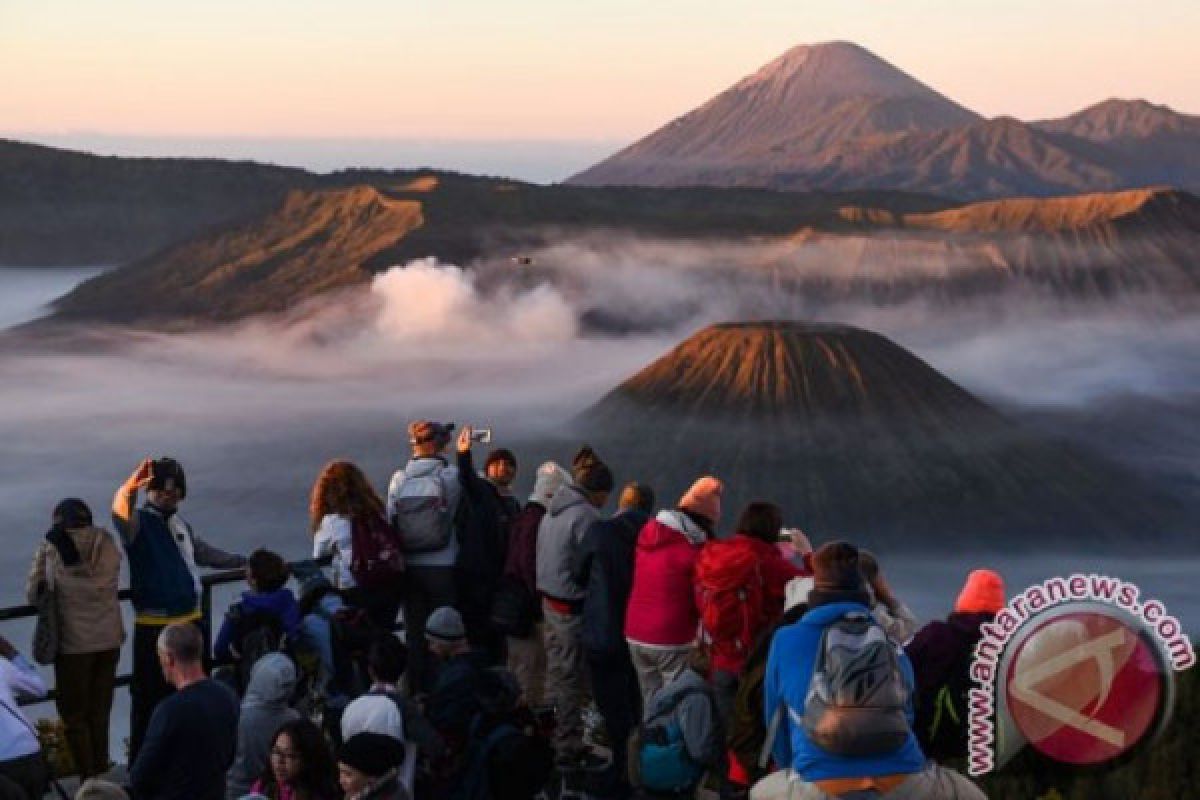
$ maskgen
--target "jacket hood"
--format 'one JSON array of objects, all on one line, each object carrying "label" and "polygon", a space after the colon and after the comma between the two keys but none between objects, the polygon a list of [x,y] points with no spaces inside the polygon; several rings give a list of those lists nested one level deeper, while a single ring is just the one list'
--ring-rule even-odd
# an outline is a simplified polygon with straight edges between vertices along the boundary
[{"label": "jacket hood", "polygon": [[70,529],[66,532],[71,538],[80,554],[80,562],[72,567],[66,568],[78,573],[89,575],[94,575],[100,567],[104,552],[101,546],[103,538],[110,536],[107,531],[91,526]]},{"label": "jacket hood", "polygon": [[552,499],[548,508],[548,514],[553,517],[558,516],[568,509],[575,506],[588,504],[588,500],[580,489],[572,485],[565,485],[558,490]]},{"label": "jacket hood", "polygon": [[243,704],[244,708],[285,708],[296,684],[296,670],[292,660],[282,653],[270,653],[260,658],[253,668],[248,682]]},{"label": "jacket hood", "polygon": [[612,519],[615,523],[616,534],[630,542],[635,542],[642,528],[652,518],[646,513],[637,509],[629,509],[613,516]]},{"label": "jacket hood", "polygon": [[447,467],[448,465],[445,459],[438,457],[423,457],[411,459],[404,468],[405,475],[410,478],[424,477]]},{"label": "jacket hood", "polygon": [[996,616],[995,612],[953,612],[947,616],[946,622],[951,626],[965,633],[977,635],[982,624],[993,621]]},{"label": "jacket hood", "polygon": [[283,588],[270,592],[257,592],[249,591],[243,592],[241,601],[244,611],[248,612],[261,611],[271,612],[281,617],[291,608],[296,605],[296,599],[291,589]]},{"label": "jacket hood", "polygon": [[667,528],[671,532],[681,534],[692,546],[700,546],[708,539],[705,531],[693,522],[687,515],[680,511],[670,509],[661,511],[653,519],[659,526],[650,526],[647,530],[648,535],[639,538],[639,546],[648,549],[654,549],[669,542],[671,537],[663,528]]},{"label": "jacket hood", "polygon": [[681,693],[697,689],[708,691],[710,686],[705,679],[693,669],[689,667],[681,671],[676,679],[653,696],[645,717],[648,720],[662,714],[664,709],[668,708]]},{"label": "jacket hood", "polygon": [[850,612],[870,612],[866,606],[856,602],[836,602],[811,608],[800,620],[798,624],[822,628],[826,627],[844,614]]}]

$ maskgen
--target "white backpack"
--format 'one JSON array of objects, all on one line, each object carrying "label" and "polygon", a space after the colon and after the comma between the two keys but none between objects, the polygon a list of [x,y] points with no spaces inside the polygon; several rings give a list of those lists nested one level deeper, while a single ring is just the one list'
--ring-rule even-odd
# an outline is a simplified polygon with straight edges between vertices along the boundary
[{"label": "white backpack", "polygon": [[428,474],[412,477],[405,475],[402,483],[395,495],[389,522],[400,535],[405,553],[423,553],[441,550],[449,544],[453,531],[453,519],[449,509],[448,496],[441,468]]}]

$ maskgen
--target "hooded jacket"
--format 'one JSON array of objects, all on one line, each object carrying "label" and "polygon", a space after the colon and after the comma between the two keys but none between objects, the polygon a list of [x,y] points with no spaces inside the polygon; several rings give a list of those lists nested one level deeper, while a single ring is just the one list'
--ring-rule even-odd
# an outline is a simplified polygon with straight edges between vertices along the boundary
[{"label": "hooded jacket", "polygon": [[664,510],[642,527],[637,540],[633,582],[625,620],[625,636],[630,642],[655,647],[686,647],[696,640],[699,619],[694,590],[695,564],[706,537],[704,531],[682,512],[675,510]]},{"label": "hooded jacket", "polygon": [[626,651],[624,636],[625,616],[633,581],[635,550],[639,531],[650,519],[649,515],[637,509],[629,509],[609,519],[596,521],[588,529],[573,565],[573,581],[584,588],[582,645],[594,657],[610,657]]},{"label": "hooded jacket", "polygon": [[34,603],[44,588],[52,582],[60,621],[59,638],[59,652],[66,655],[100,652],[120,648],[124,638],[124,628],[118,600],[118,583],[121,559],[120,551],[111,534],[101,528],[84,527],[67,530],[80,555],[79,563],[70,567],[65,566],[57,548],[44,539],[35,553],[26,584],[27,602]]},{"label": "hooded jacket", "polygon": [[[270,614],[278,618],[285,633],[289,636],[295,635],[300,629],[301,617],[297,601],[292,591],[286,587],[270,592],[243,591],[241,601],[235,605],[240,606],[240,613],[245,616],[261,613]],[[221,625],[214,647],[214,657],[218,663],[226,663],[233,660],[232,648],[236,646],[237,625],[234,618],[227,614]]]},{"label": "hooded jacket", "polygon": [[272,653],[264,656],[254,665],[241,707],[238,724],[237,747],[235,758],[227,776],[226,800],[236,800],[247,793],[266,768],[273,736],[282,724],[300,717],[299,713],[287,705],[296,684],[296,669],[292,661],[283,653]]},{"label": "hooded jacket", "polygon": [[[995,619],[993,612],[953,612],[944,621],[934,620],[923,627],[904,647],[914,670],[916,693],[916,720],[918,736],[925,745],[936,711],[938,691],[944,686],[970,686],[970,667],[975,648],[982,635],[981,625]],[[967,748],[963,740],[963,752]]]},{"label": "hooded jacket", "polygon": [[538,529],[536,560],[537,590],[552,598],[572,602],[582,601],[585,589],[576,582],[572,574],[571,567],[589,526],[599,518],[599,511],[591,503],[582,490],[573,485],[565,485],[554,495]]},{"label": "hooded jacket", "polygon": [[[866,605],[855,602],[833,602],[812,608],[796,623],[779,629],[772,640],[764,680],[764,719],[770,721],[781,708],[785,713],[771,746],[776,764],[781,768],[789,767],[807,782],[829,779],[870,777],[918,773],[926,761],[911,730],[904,744],[894,752],[882,756],[856,758],[832,754],[815,745],[796,721],[803,714],[822,632],[844,614],[852,611],[867,612]],[[912,692],[913,676],[911,665],[903,650],[896,644],[900,666],[910,691],[907,712],[910,727],[913,722]]]},{"label": "hooded jacket", "polygon": [[[680,672],[677,678],[653,694],[646,710],[644,727],[649,727],[673,720],[678,723],[685,748],[689,757],[698,764],[711,765],[717,762],[724,748],[725,737],[716,708],[712,688],[704,678],[693,669],[687,668]],[[685,693],[691,693],[686,698],[678,699]]]},{"label": "hooded jacket", "polygon": [[[782,615],[787,583],[802,573],[785,558],[776,546],[751,536],[739,533],[729,539],[708,541],[702,547],[696,565],[697,575],[703,578],[707,572],[717,574],[721,569],[737,568],[733,565],[749,563],[756,566],[749,579],[761,582],[762,596],[762,617],[753,622],[752,636],[756,636]],[[735,674],[740,673],[745,663],[747,651],[736,657],[734,648],[723,646],[728,643],[714,643],[722,646],[712,648],[712,668]]]}]

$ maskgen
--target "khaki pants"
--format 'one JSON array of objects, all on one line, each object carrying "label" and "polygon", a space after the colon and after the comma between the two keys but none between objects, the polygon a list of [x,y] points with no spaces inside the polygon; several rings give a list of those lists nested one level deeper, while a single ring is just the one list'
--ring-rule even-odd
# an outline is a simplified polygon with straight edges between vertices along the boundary
[{"label": "khaki pants", "polygon": [[[987,800],[986,795],[967,778],[956,772],[929,762],[923,771],[912,775],[895,789],[880,797],[886,800]],[[813,785],[799,780],[792,780],[791,770],[782,770],[771,774],[761,780],[751,789],[750,800],[834,800]]]},{"label": "khaki pants", "polygon": [[687,659],[692,650],[691,646],[682,648],[668,648],[648,647],[629,640],[629,648],[632,662],[636,672],[644,710],[649,708],[651,697],[663,686],[672,682],[686,666]]},{"label": "khaki pants", "polygon": [[528,637],[523,638],[507,637],[507,664],[522,690],[528,705],[532,707],[542,706],[545,702],[545,685],[547,665],[546,653],[543,640],[543,623],[537,623]]},{"label": "khaki pants", "polygon": [[583,749],[581,709],[584,701],[584,662],[581,642],[582,616],[562,614],[544,605],[543,637],[546,661],[546,696],[556,706],[555,750],[561,756],[571,756]]},{"label": "khaki pants", "polygon": [[81,778],[87,778],[107,772],[110,763],[109,742],[109,726],[119,651],[114,649],[95,653],[59,655],[55,663],[55,677],[57,689],[56,706],[65,728],[65,734]]}]

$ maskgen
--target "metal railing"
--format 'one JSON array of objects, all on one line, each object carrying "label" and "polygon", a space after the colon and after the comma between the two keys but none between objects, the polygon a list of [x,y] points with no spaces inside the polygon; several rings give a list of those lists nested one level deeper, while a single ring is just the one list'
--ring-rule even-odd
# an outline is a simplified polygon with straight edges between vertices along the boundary
[{"label": "metal railing", "polygon": [[[245,580],[245,571],[241,568],[237,568],[207,573],[201,576],[201,613],[205,628],[211,635],[212,627],[212,589],[216,586],[240,582]],[[0,607],[0,623],[19,619],[36,617],[38,612],[36,606],[26,604],[6,607]],[[23,706],[41,704],[55,700],[57,688],[52,686],[45,696],[23,699],[18,702]],[[132,676],[129,672],[117,676],[115,686],[126,687],[130,685]],[[125,588],[118,591],[118,602],[124,602],[132,599],[132,589]],[[328,565],[331,560],[329,556],[315,561],[318,566]],[[311,564],[313,560],[306,559],[288,564],[290,570],[300,563]]]}]

